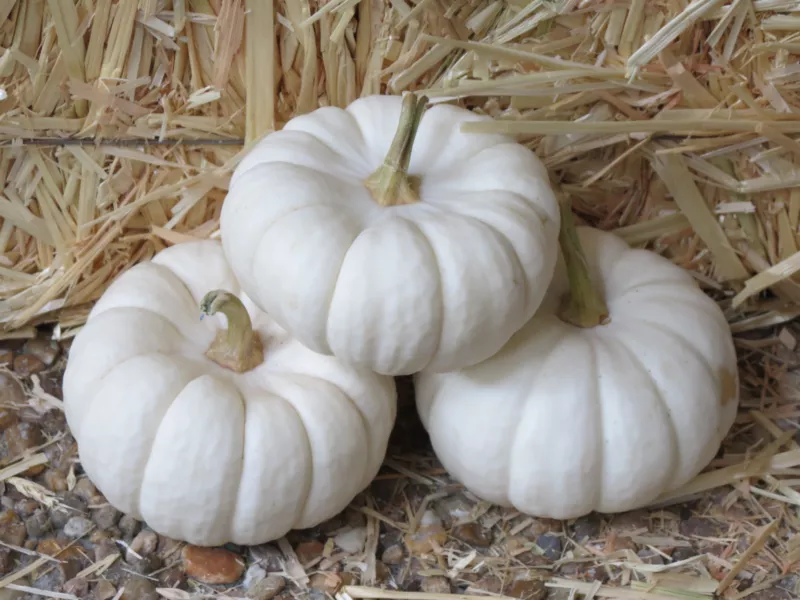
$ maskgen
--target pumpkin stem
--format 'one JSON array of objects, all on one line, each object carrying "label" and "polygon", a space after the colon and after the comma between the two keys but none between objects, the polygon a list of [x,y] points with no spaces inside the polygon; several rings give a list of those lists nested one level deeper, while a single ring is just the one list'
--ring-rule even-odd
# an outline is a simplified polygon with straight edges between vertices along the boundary
[{"label": "pumpkin stem", "polygon": [[583,328],[589,328],[609,323],[609,312],[602,295],[593,284],[588,271],[586,259],[577,232],[570,204],[564,201],[561,206],[561,226],[559,236],[559,243],[565,260],[570,289],[558,315],[562,320],[575,326]]},{"label": "pumpkin stem", "polygon": [[246,309],[240,300],[234,295],[223,290],[212,290],[205,295],[200,304],[200,308],[205,315],[211,316],[221,311],[227,318],[228,329],[218,331],[214,340],[206,352],[207,357],[221,366],[232,370],[238,373],[242,373],[250,370],[262,363],[264,358],[263,345],[258,333],[253,330],[251,320]]},{"label": "pumpkin stem", "polygon": [[403,97],[399,126],[383,164],[374,172],[364,180],[364,184],[378,204],[382,206],[395,206],[415,203],[419,201],[419,178],[407,175],[414,140],[428,101],[426,96],[417,97],[414,93],[406,93]]}]

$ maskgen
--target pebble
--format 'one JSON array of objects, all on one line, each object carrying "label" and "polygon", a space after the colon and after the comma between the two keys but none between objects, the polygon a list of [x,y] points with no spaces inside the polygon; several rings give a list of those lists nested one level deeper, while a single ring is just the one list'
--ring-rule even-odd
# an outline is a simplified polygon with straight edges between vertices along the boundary
[{"label": "pebble", "polygon": [[4,548],[0,548],[0,575],[5,575],[13,570],[14,562],[13,558],[11,554],[11,550]]},{"label": "pebble", "polygon": [[671,557],[672,561],[675,562],[686,560],[695,556],[697,556],[697,552],[693,548],[689,547],[678,547],[672,552]]},{"label": "pebble", "polygon": [[131,541],[141,529],[141,523],[133,517],[129,515],[123,515],[120,520],[118,525],[126,541]]},{"label": "pebble", "polygon": [[155,532],[149,529],[143,529],[137,534],[129,545],[126,555],[126,561],[131,562],[139,557],[145,557],[154,554],[158,546],[159,541],[158,536]]},{"label": "pebble", "polygon": [[17,514],[12,510],[6,510],[0,517],[0,540],[4,543],[17,546],[21,546],[25,541],[27,537],[27,532],[26,527]]},{"label": "pebble", "polygon": [[45,486],[52,491],[58,493],[67,491],[68,487],[67,479],[62,473],[55,469],[49,469],[44,474],[43,478]]},{"label": "pebble", "polygon": [[28,376],[39,373],[45,368],[44,362],[36,356],[28,354],[22,354],[15,357],[13,363],[13,368],[16,373],[22,376]]},{"label": "pebble", "polygon": [[545,557],[551,560],[558,560],[561,556],[563,547],[561,538],[555,535],[549,534],[537,536],[536,543],[543,552]]},{"label": "pebble", "polygon": [[382,562],[389,565],[396,565],[401,563],[405,560],[405,555],[402,545],[396,544],[385,549],[381,557]]},{"label": "pebble", "polygon": [[140,558],[132,557],[132,560],[128,561],[135,572],[144,575],[149,575],[158,571],[163,567],[163,560],[156,555],[148,555]]},{"label": "pebble", "polygon": [[51,530],[51,524],[49,516],[47,512],[41,508],[34,511],[34,513],[25,520],[25,525],[28,538],[39,538],[44,536],[47,532]]},{"label": "pebble", "polygon": [[94,551],[95,557],[95,561],[99,562],[100,561],[111,555],[120,554],[117,544],[113,540],[107,539],[99,541],[96,545]]},{"label": "pebble", "polygon": [[14,354],[12,350],[8,349],[0,349],[0,365],[12,365],[13,361]]},{"label": "pebble", "polygon": [[249,590],[251,588],[262,580],[266,578],[267,574],[266,570],[259,564],[255,563],[250,566],[245,574],[243,582],[244,588]]},{"label": "pebble", "polygon": [[91,504],[94,497],[98,494],[98,490],[88,478],[83,477],[76,482],[72,492],[89,504]]},{"label": "pebble", "polygon": [[50,519],[55,529],[60,529],[64,527],[71,517],[87,511],[87,504],[81,499],[71,492],[67,492],[61,497],[60,502],[61,506],[54,506],[50,511]]},{"label": "pebble", "polygon": [[[5,437],[10,457],[14,458],[19,456],[31,449],[42,445],[45,441],[40,428],[37,424],[26,422],[18,422],[9,426],[5,431]],[[38,465],[28,469],[22,473],[22,477],[30,477],[35,476],[41,473],[46,469],[45,465]]]},{"label": "pebble", "polygon": [[547,589],[544,583],[541,579],[525,579],[521,578],[513,581],[505,591],[505,595],[524,600],[544,600],[547,596]]},{"label": "pebble", "polygon": [[18,417],[16,412],[12,407],[16,405],[24,404],[26,399],[24,390],[20,382],[9,373],[0,372],[0,407],[0,429],[4,430],[13,424],[18,423]]},{"label": "pebble", "polygon": [[63,593],[71,594],[79,598],[85,598],[89,592],[89,583],[87,579],[82,577],[70,579],[63,585]]},{"label": "pebble", "polygon": [[367,532],[365,527],[358,527],[342,532],[335,536],[334,541],[337,546],[344,551],[351,554],[355,554],[363,551],[366,539]]},{"label": "pebble", "polygon": [[160,600],[160,596],[156,590],[156,586],[149,580],[141,577],[133,577],[124,584],[124,591],[118,600]]},{"label": "pebble", "polygon": [[471,546],[480,547],[489,547],[492,542],[491,536],[476,522],[472,522],[455,526],[453,530],[453,536]]},{"label": "pebble", "polygon": [[302,542],[294,549],[299,561],[303,565],[307,565],[322,555],[324,550],[324,545],[318,541]]},{"label": "pebble", "polygon": [[38,359],[46,366],[52,365],[56,360],[60,354],[61,350],[57,342],[53,340],[48,340],[41,338],[35,338],[30,340],[24,345],[23,350],[26,354],[34,356]]},{"label": "pebble", "polygon": [[268,576],[257,583],[247,591],[246,598],[253,600],[270,600],[283,590],[285,586],[285,581],[283,577],[274,574]]},{"label": "pebble", "polygon": [[14,509],[20,516],[27,517],[32,515],[39,507],[39,503],[34,500],[28,498],[24,498],[15,503]]},{"label": "pebble", "polygon": [[540,518],[534,520],[534,522],[531,526],[531,532],[536,536],[542,535],[548,533],[563,532],[563,525],[561,521],[554,519]]},{"label": "pebble", "polygon": [[109,600],[115,596],[117,591],[113,584],[111,584],[107,579],[100,579],[95,586],[93,593],[94,600]]},{"label": "pebble", "polygon": [[183,585],[186,579],[185,573],[179,567],[174,567],[162,571],[159,575],[159,579],[163,587],[173,588],[178,587]]},{"label": "pebble", "polygon": [[81,516],[72,516],[64,526],[63,529],[64,534],[69,537],[75,539],[82,537],[89,533],[93,526],[92,521],[85,517]]},{"label": "pebble", "polygon": [[653,551],[649,549],[642,549],[636,555],[646,564],[661,565],[665,564],[664,557],[660,554]]},{"label": "pebble", "polygon": [[[49,556],[57,556],[59,561],[57,569],[50,570],[50,565],[44,566],[54,578],[58,585],[63,585],[64,582],[75,577],[81,569],[81,564],[85,557],[77,545],[70,546],[65,542],[60,541],[54,538],[47,538],[40,541],[36,547],[36,551],[41,554],[45,554]],[[44,587],[40,581],[39,587]]]},{"label": "pebble", "polygon": [[593,539],[599,535],[601,528],[601,520],[595,513],[587,516],[581,517],[576,520],[573,526],[574,536],[579,543],[584,541],[587,539]]},{"label": "pebble", "polygon": [[424,577],[421,582],[421,591],[431,594],[451,594],[451,589],[450,582],[445,577],[439,576]]},{"label": "pebble", "polygon": [[102,530],[106,530],[115,527],[121,516],[121,512],[109,504],[96,509],[92,513],[92,517],[96,525]]},{"label": "pebble", "polygon": [[244,572],[245,564],[241,557],[227,550],[220,548],[210,548],[191,545],[186,545],[182,552],[182,556],[184,569],[188,576],[207,584],[229,584],[238,580]]}]

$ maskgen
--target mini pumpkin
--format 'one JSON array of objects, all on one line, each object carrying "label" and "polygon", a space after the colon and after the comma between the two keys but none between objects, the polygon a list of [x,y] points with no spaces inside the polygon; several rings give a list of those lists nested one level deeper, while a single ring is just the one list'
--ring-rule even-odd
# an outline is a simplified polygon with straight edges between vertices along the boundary
[{"label": "mini pumpkin", "polygon": [[233,174],[221,214],[221,231],[224,249],[241,285],[253,301],[309,348],[388,375],[411,374],[424,368],[440,371],[471,365],[492,356],[535,312],[546,292],[556,262],[559,211],[545,168],[532,151],[504,135],[460,133],[462,123],[489,118],[452,105],[438,104],[426,110],[426,99],[410,95],[362,97],[345,108],[326,107],[292,118],[282,129],[265,137],[243,158]]},{"label": "mini pumpkin", "polygon": [[631,248],[614,234],[587,227],[574,228],[569,211],[563,211],[561,245],[563,252],[547,298],[534,318],[494,357],[472,367],[449,373],[419,373],[415,380],[418,412],[444,467],[478,497],[534,516],[561,519],[577,518],[593,511],[615,513],[643,507],[692,479],[711,461],[735,418],[738,402],[737,359],[729,327],[720,308],[696,284],[690,274],[655,252]]},{"label": "mini pumpkin", "polygon": [[311,527],[340,512],[373,479],[382,462],[396,413],[396,393],[393,380],[306,349],[256,307],[241,291],[217,241],[205,240],[172,246],[121,274],[97,302],[71,348],[64,379],[65,411],[85,472],[114,507],[145,522],[161,534],[200,545],[257,544],[276,539],[291,529]]}]

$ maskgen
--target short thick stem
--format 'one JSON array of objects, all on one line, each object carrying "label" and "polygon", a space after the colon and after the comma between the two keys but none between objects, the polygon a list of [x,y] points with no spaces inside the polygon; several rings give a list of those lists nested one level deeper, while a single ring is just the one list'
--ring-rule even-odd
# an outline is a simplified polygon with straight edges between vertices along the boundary
[{"label": "short thick stem", "polygon": [[253,330],[252,323],[246,308],[236,296],[223,290],[213,290],[205,295],[201,302],[200,306],[203,313],[210,316],[220,312],[226,316],[227,322],[227,329],[218,331],[214,340],[206,352],[206,356],[221,366],[232,370],[238,373],[246,372],[256,367],[263,362],[264,356],[263,345],[258,333]]},{"label": "short thick stem", "polygon": [[561,211],[561,225],[559,241],[566,266],[570,289],[566,301],[562,307],[559,317],[564,321],[581,328],[589,328],[605,324],[609,321],[609,312],[606,304],[601,294],[594,285],[589,274],[585,255],[578,236],[571,208],[568,203],[563,203]]},{"label": "short thick stem", "polygon": [[419,179],[408,175],[411,154],[415,137],[421,120],[426,108],[428,100],[426,96],[418,97],[412,93],[406,93],[403,98],[401,113],[398,128],[383,164],[365,180],[364,184],[378,204],[382,206],[394,206],[414,203],[419,201]]}]

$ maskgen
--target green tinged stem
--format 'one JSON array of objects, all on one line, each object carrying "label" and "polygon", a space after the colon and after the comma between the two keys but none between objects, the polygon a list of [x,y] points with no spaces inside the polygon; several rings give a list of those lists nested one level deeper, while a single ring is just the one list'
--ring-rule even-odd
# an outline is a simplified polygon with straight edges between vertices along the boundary
[{"label": "green tinged stem", "polygon": [[251,320],[246,309],[240,300],[234,295],[223,290],[214,290],[207,293],[202,300],[200,306],[203,313],[210,316],[220,312],[226,316],[227,322],[227,329],[218,331],[214,340],[206,352],[206,356],[221,366],[232,370],[238,373],[249,371],[262,363],[264,358],[263,344],[258,334],[253,329]]}]

